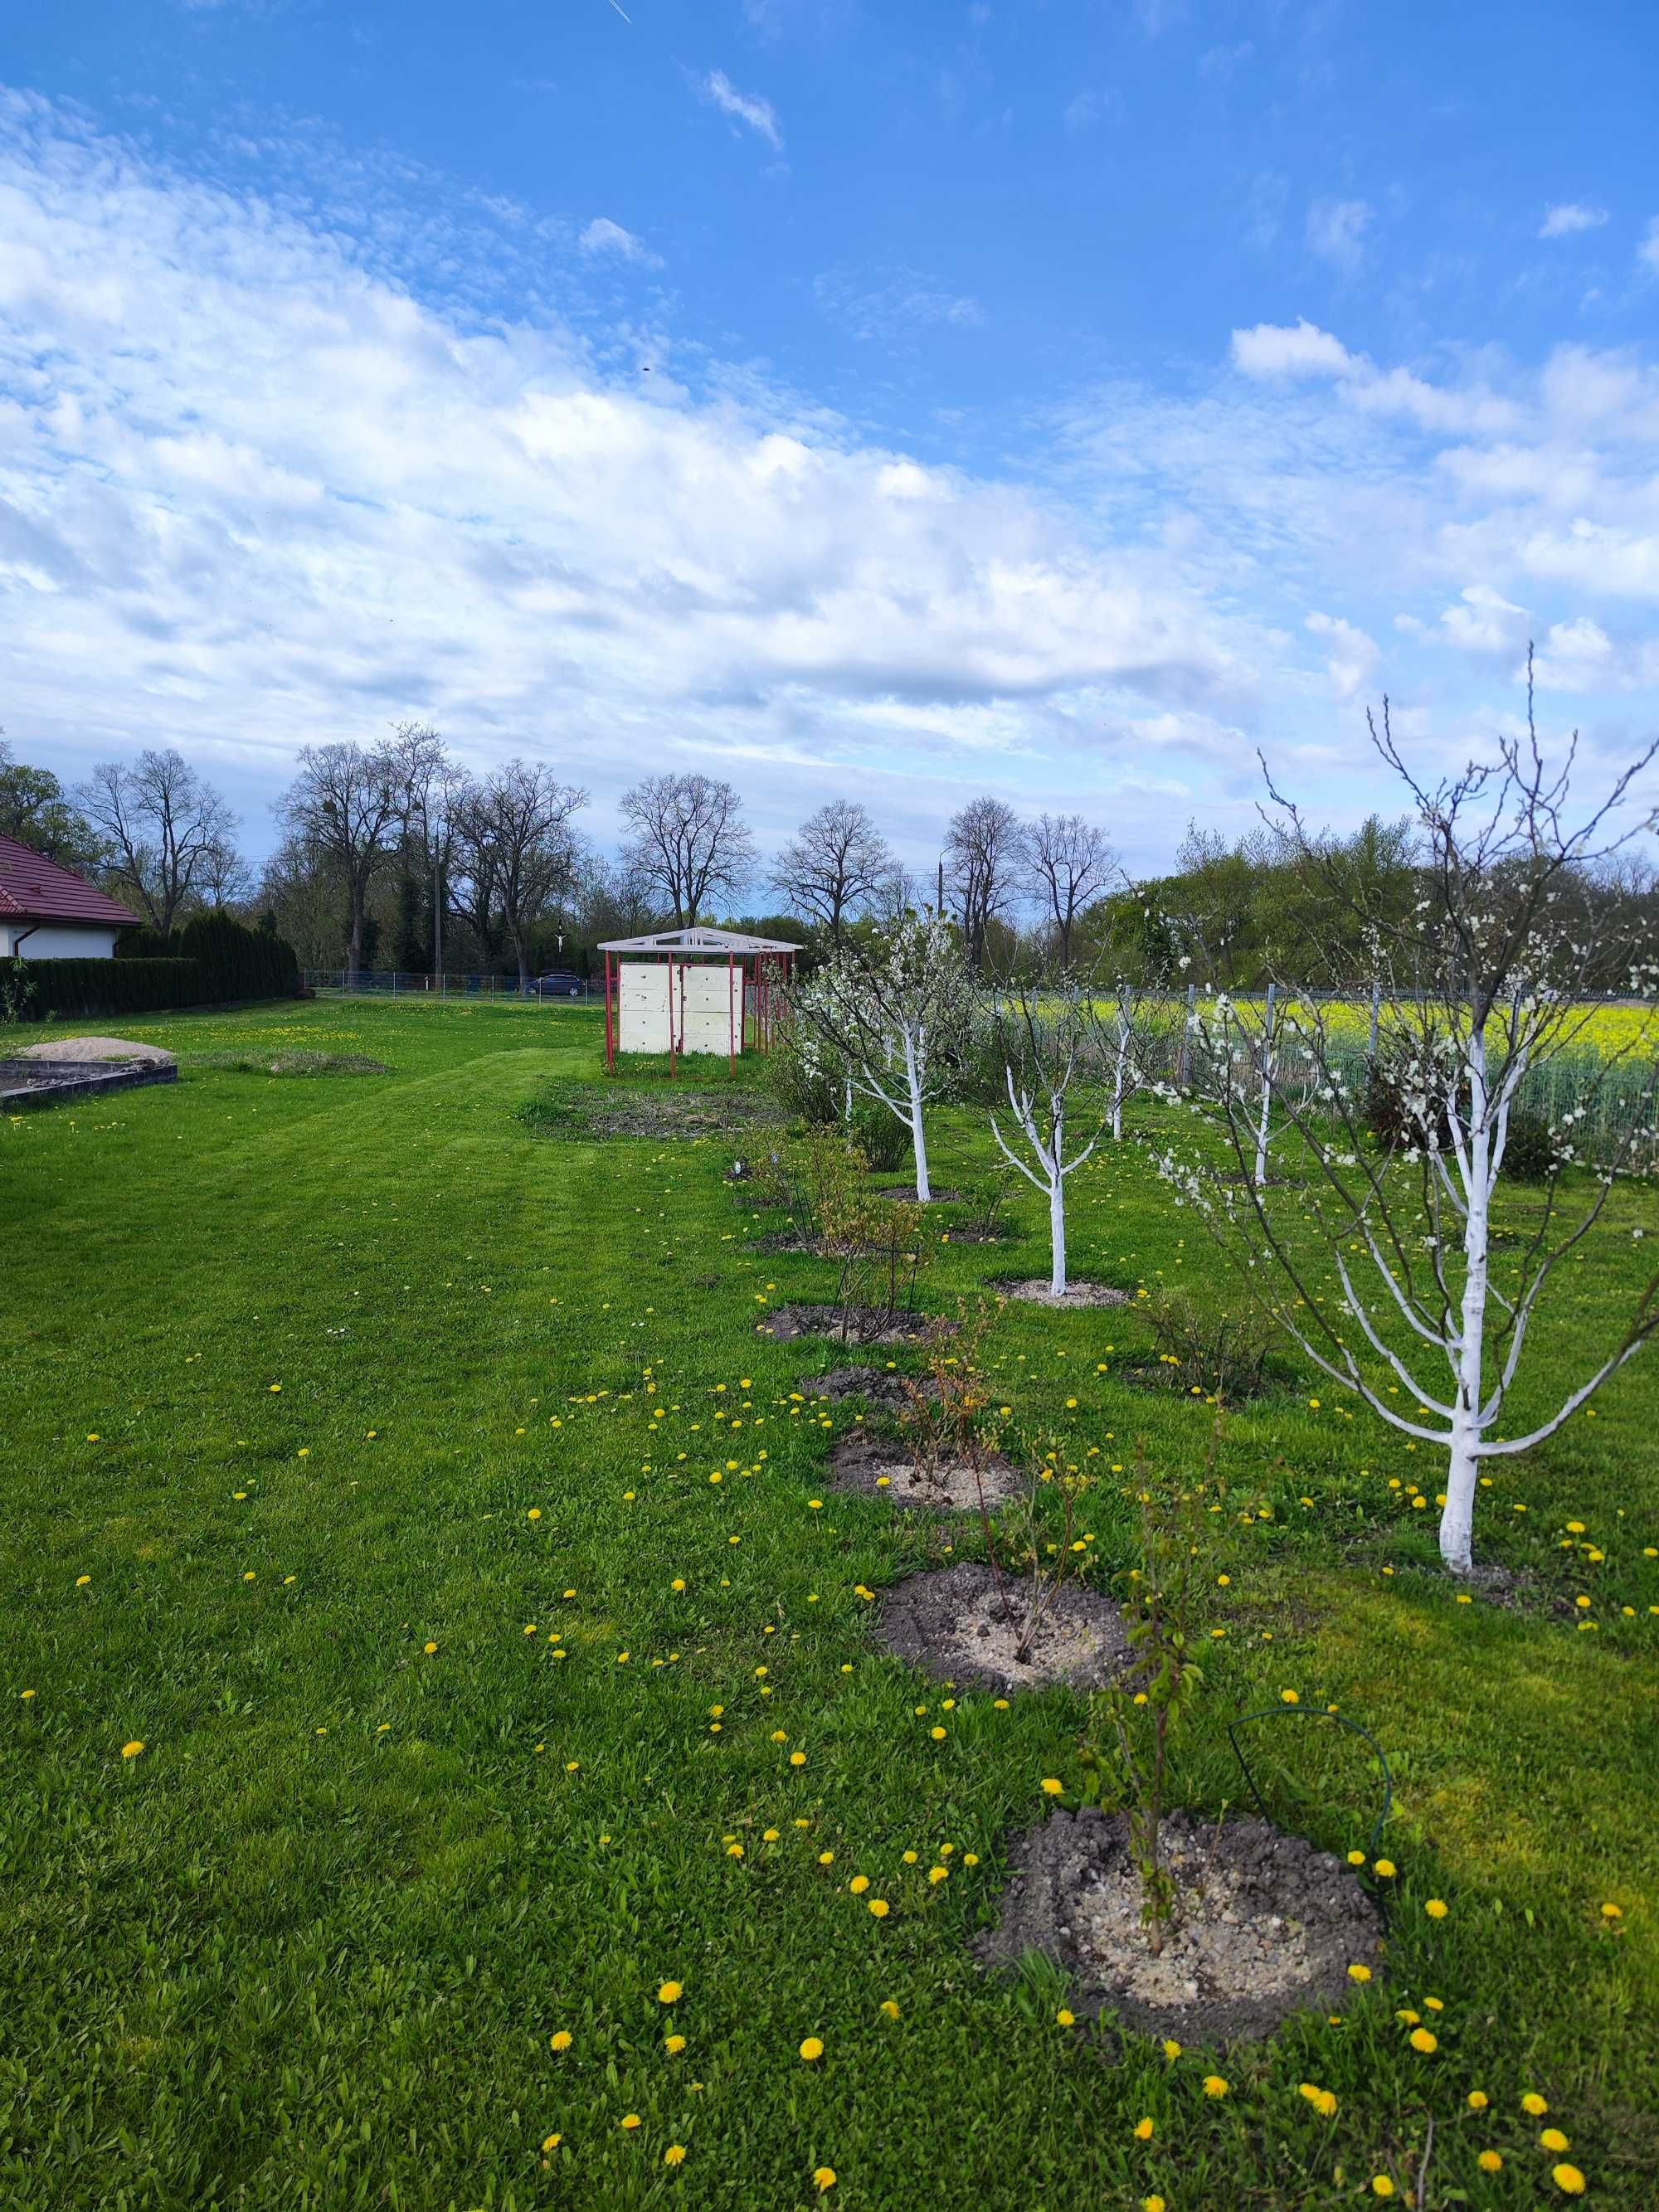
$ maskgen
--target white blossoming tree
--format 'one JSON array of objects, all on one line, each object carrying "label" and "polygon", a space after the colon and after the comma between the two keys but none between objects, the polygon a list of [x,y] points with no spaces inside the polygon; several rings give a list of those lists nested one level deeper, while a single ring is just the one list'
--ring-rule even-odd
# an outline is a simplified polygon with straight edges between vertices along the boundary
[{"label": "white blossoming tree", "polygon": [[953,927],[940,916],[908,917],[871,944],[850,941],[792,994],[793,1013],[806,1049],[837,1068],[854,1091],[885,1106],[908,1129],[914,1146],[916,1200],[931,1201],[925,1119],[926,1107],[950,1090],[972,1032],[975,989]]},{"label": "white blossoming tree", "polygon": [[[1621,820],[1659,744],[1615,775],[1596,804],[1571,807],[1577,738],[1560,767],[1547,766],[1536,738],[1529,687],[1527,735],[1501,741],[1498,758],[1431,786],[1417,780],[1397,747],[1385,702],[1375,748],[1409,790],[1418,823],[1419,898],[1408,915],[1365,915],[1368,976],[1331,977],[1335,1000],[1299,1004],[1295,1038],[1265,1038],[1261,1008],[1219,995],[1196,1014],[1205,1079],[1188,1101],[1220,1132],[1225,1165],[1170,1151],[1163,1166],[1266,1294],[1277,1320],[1316,1368],[1403,1435],[1447,1454],[1439,1550],[1449,1571],[1472,1574],[1474,1511],[1483,1469],[1548,1439],[1659,1329],[1659,1282],[1650,1283],[1576,1386],[1540,1407],[1524,1355],[1551,1276],[1602,1221],[1618,1178],[1655,1162],[1655,1025],[1613,1053],[1595,1048],[1591,994],[1620,970],[1623,994],[1651,1002],[1658,979],[1650,919],[1621,884],[1613,856],[1654,818]],[[1542,1196],[1498,1271],[1492,1257],[1499,1176],[1524,1146],[1533,1152]],[[1277,1188],[1261,1174],[1264,1073],[1297,1172]],[[1328,849],[1268,781],[1280,820],[1311,878],[1325,870]],[[1365,1056],[1357,1041],[1376,978],[1375,1052]],[[1528,1394],[1522,1425],[1507,1430],[1504,1418],[1515,1390]]]},{"label": "white blossoming tree", "polygon": [[1068,1288],[1065,1202],[1066,1180],[1094,1152],[1104,1121],[1098,1115],[1087,1141],[1078,1145],[1069,1119],[1073,1095],[1091,1058],[1096,1018],[1091,994],[1074,973],[1066,972],[1054,979],[1016,982],[1003,998],[994,1026],[1013,1130],[1024,1142],[1018,1151],[1005,1137],[995,1108],[989,1115],[993,1134],[1002,1154],[1048,1200],[1051,1247],[1051,1294],[1063,1297]]}]

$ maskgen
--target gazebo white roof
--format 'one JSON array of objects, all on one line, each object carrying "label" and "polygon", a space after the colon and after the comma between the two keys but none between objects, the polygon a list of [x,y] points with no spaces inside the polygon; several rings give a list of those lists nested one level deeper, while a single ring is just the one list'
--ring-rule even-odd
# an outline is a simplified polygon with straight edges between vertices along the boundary
[{"label": "gazebo white roof", "polygon": [[598,949],[610,953],[744,956],[765,953],[798,954],[803,948],[793,942],[767,939],[742,933],[699,926],[657,933],[602,943]]}]

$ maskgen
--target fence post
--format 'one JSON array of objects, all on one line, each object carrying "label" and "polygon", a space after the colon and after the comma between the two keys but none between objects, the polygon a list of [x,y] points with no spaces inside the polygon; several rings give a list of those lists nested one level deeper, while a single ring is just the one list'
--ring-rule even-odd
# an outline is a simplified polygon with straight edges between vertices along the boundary
[{"label": "fence post", "polygon": [[1370,1005],[1369,1045],[1369,1060],[1374,1066],[1377,1058],[1379,1042],[1382,987],[1380,976],[1373,979]]}]

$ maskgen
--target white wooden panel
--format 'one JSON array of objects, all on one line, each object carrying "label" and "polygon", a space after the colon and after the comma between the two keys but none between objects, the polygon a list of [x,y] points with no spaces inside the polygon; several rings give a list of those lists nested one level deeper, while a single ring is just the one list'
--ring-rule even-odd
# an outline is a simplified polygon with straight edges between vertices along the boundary
[{"label": "white wooden panel", "polygon": [[[676,963],[672,970],[677,1048],[688,1054],[725,1054],[741,1048],[743,979],[733,976],[723,964],[696,965]],[[670,969],[667,963],[623,963],[618,981],[619,1048],[624,1051],[662,1053],[669,1050],[668,996]]]}]

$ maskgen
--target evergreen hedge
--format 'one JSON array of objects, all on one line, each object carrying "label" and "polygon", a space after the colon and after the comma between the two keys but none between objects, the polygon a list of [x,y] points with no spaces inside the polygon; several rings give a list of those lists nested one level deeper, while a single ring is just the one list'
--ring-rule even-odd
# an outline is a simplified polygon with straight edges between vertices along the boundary
[{"label": "evergreen hedge", "polygon": [[[292,946],[267,931],[249,929],[221,910],[190,921],[176,938],[177,951],[157,957],[149,948],[165,942],[149,932],[131,933],[113,959],[57,958],[22,963],[29,994],[25,1019],[126,1015],[260,999],[298,996],[301,984],[296,957]],[[143,948],[136,957],[126,949],[136,938]]]}]

